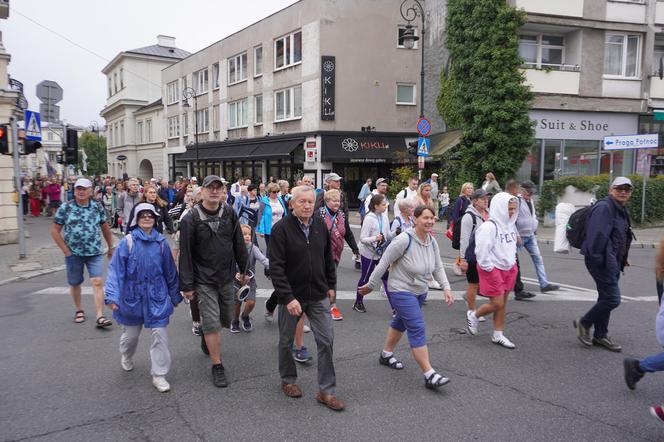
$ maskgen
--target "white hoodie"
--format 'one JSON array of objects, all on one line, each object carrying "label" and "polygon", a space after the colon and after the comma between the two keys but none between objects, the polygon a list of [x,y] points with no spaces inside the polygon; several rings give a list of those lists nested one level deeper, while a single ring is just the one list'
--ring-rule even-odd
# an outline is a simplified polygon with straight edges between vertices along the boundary
[{"label": "white hoodie", "polygon": [[518,216],[518,207],[512,217],[508,217],[508,202],[515,197],[505,192],[500,192],[492,198],[489,213],[489,220],[476,229],[475,238],[475,250],[477,262],[482,269],[489,272],[496,268],[503,270],[510,270],[516,262],[517,239],[518,235],[515,223]]}]

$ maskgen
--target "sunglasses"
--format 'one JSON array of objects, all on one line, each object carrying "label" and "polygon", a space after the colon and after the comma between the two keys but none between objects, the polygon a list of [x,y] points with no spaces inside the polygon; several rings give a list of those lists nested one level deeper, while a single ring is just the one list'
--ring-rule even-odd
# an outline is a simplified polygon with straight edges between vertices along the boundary
[{"label": "sunglasses", "polygon": [[156,217],[153,214],[149,213],[144,213],[139,215],[139,219],[153,219]]},{"label": "sunglasses", "polygon": [[272,194],[276,194],[280,192],[278,191],[274,191],[270,192]]}]

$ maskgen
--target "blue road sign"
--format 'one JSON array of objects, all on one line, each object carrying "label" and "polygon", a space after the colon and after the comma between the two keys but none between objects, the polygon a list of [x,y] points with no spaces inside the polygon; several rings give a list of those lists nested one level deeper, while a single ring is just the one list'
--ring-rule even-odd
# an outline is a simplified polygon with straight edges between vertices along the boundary
[{"label": "blue road sign", "polygon": [[430,142],[429,138],[421,137],[418,140],[418,144],[417,155],[420,156],[429,156]]},{"label": "blue road sign", "polygon": [[419,135],[423,137],[424,137],[428,136],[431,130],[431,125],[428,119],[427,119],[423,117],[418,120],[417,129]]},{"label": "blue road sign", "polygon": [[36,112],[25,110],[24,118],[25,128],[25,139],[33,141],[42,141],[41,131],[41,127],[40,114]]}]

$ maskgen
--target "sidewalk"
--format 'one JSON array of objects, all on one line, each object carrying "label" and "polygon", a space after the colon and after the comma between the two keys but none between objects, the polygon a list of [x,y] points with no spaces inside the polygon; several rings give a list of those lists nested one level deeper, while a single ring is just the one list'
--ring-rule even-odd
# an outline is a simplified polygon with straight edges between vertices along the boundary
[{"label": "sidewalk", "polygon": [[[654,248],[658,247],[659,242],[664,239],[664,227],[656,227],[658,228],[633,229],[636,239],[630,246],[636,248]],[[551,227],[544,227],[540,225],[537,232],[538,242],[542,244],[553,244],[555,233],[555,228]],[[356,210],[350,211],[349,223],[354,227],[360,227],[360,217]],[[446,230],[447,222],[437,222],[434,227],[434,232],[444,235]]]},{"label": "sidewalk", "polygon": [[[0,245],[0,285],[31,278],[60,271],[65,269],[63,253],[51,238],[50,231],[53,221],[52,217],[41,217],[35,218],[27,217],[24,224],[26,235],[26,259],[19,260],[19,244]],[[114,234],[114,244],[119,240]]]}]

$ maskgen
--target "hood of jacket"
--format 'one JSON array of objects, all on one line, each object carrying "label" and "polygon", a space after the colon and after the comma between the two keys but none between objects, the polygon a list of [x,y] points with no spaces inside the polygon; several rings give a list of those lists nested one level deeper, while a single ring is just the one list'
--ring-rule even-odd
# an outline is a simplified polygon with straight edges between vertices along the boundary
[{"label": "hood of jacket", "polygon": [[144,231],[140,228],[136,228],[130,231],[132,238],[136,240],[149,241],[161,242],[165,240],[164,236],[162,235],[153,227],[149,234]]},{"label": "hood of jacket", "polygon": [[500,226],[501,230],[513,227],[515,225],[518,214],[518,205],[517,209],[511,217],[509,216],[508,207],[510,200],[518,198],[506,192],[500,192],[492,198],[489,210],[490,219]]}]

